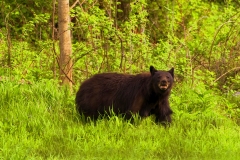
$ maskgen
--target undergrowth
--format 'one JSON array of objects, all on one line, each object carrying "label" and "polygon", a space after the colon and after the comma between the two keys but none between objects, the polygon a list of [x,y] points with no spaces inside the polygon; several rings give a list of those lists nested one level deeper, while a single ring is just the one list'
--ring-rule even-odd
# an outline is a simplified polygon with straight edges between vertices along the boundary
[{"label": "undergrowth", "polygon": [[133,123],[125,120],[121,117],[116,115],[100,119],[95,122],[84,123],[76,111],[74,101],[75,95],[52,81],[45,81],[29,84],[22,84],[18,82],[2,81],[0,84],[0,110],[0,159],[115,159],[211,159],[238,159],[240,151],[240,129],[238,124],[239,120],[239,114],[231,114],[234,112],[229,112],[230,108],[239,107],[237,102],[212,90],[207,89],[204,84],[200,84],[196,87],[191,87],[185,83],[175,85],[170,100],[173,111],[173,122],[168,128],[154,123],[154,118],[150,117],[143,119],[136,117]]}]

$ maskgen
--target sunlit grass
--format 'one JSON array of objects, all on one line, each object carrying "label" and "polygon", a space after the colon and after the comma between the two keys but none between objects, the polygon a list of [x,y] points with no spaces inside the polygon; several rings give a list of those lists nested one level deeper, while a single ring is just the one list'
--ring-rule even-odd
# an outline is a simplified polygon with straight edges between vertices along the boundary
[{"label": "sunlit grass", "polygon": [[[75,96],[70,94],[66,89],[60,87],[52,82],[41,82],[34,84],[21,84],[10,82],[0,82],[0,151],[0,159],[98,159],[137,159],[196,159],[238,159],[240,156],[240,127],[231,119],[225,115],[226,111],[222,110],[228,101],[220,100],[221,97],[215,95],[211,97],[212,92],[207,92],[203,89],[200,91],[186,91],[187,87],[180,89],[176,88],[173,92],[171,99],[172,108],[174,109],[173,122],[170,127],[166,128],[160,125],[155,124],[152,116],[142,120],[137,118],[133,124],[120,117],[114,115],[108,118],[99,119],[95,122],[83,123],[75,110],[74,101]],[[203,99],[199,100],[199,96]]]}]

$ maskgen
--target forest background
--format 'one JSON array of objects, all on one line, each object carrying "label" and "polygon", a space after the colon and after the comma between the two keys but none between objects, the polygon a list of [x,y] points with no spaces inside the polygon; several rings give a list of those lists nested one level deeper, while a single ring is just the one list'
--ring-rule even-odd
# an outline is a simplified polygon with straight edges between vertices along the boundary
[{"label": "forest background", "polygon": [[[240,152],[239,137],[240,112],[240,2],[236,0],[99,0],[70,0],[70,7],[72,44],[73,92],[70,92],[59,85],[59,57],[60,53],[59,46],[57,1],[4,0],[0,2],[0,75],[1,93],[0,106],[2,111],[0,124],[2,136],[0,155],[3,159],[10,158],[35,157],[50,158],[75,158],[79,156],[75,151],[80,148],[79,141],[73,138],[71,142],[63,138],[70,133],[77,137],[79,130],[84,131],[88,130],[94,137],[98,132],[99,127],[86,126],[82,125],[81,121],[74,108],[74,94],[82,82],[96,73],[107,72],[117,72],[134,74],[149,70],[149,66],[153,65],[158,69],[168,70],[171,66],[175,68],[175,85],[171,98],[171,102],[174,112],[173,119],[175,123],[172,127],[175,132],[168,131],[169,137],[161,139],[167,144],[173,143],[177,147],[168,148],[168,154],[162,151],[156,151],[154,148],[145,153],[150,155],[153,159],[161,155],[166,159],[180,159],[188,156],[192,157],[196,156],[221,158],[220,153],[224,152],[222,159]],[[199,146],[195,144],[189,145],[186,141],[168,142],[184,127],[184,132],[182,136],[186,136],[185,129],[190,128],[191,135],[204,134],[206,128],[213,131],[213,135],[199,142]],[[87,158],[102,156],[101,151],[107,149],[109,137],[103,130],[102,135],[106,146],[89,153],[90,148],[80,149],[81,155]],[[60,139],[48,123],[66,130],[66,125],[81,126],[80,130],[74,129],[61,133]],[[116,135],[117,140],[124,130],[144,131],[150,122],[146,121],[132,128],[124,127]],[[124,149],[115,153],[124,158],[123,153],[129,153],[125,146],[131,147],[130,142],[126,144],[125,140],[129,141],[126,134],[119,145]],[[139,132],[144,134],[132,141],[132,146],[138,146],[134,153],[135,156],[143,150],[144,145],[137,145],[143,135],[148,136],[145,132]],[[223,136],[222,125],[225,132],[234,137],[229,145],[223,145],[221,137],[225,137],[227,142],[230,138],[226,135]],[[23,131],[30,140],[20,142]],[[44,119],[36,119],[29,121],[29,117],[43,115]],[[115,117],[114,122],[99,121],[100,128],[102,123],[117,123],[119,117]],[[66,149],[60,144],[68,142],[73,146]],[[41,141],[35,143],[36,133],[42,136]],[[21,152],[10,148],[17,144],[19,144]],[[216,146],[220,144],[219,150],[210,147],[216,142]],[[120,126],[131,125],[124,121],[120,121]],[[38,110],[32,111],[31,106],[37,106]],[[213,144],[203,147],[209,140]],[[159,127],[151,123],[150,126],[155,129]],[[153,134],[154,139],[159,139],[158,135]],[[92,142],[87,144],[91,146],[97,145]],[[234,148],[231,152],[225,148]],[[25,147],[30,144],[36,147]],[[43,127],[49,134],[43,132]],[[169,152],[177,153],[172,156]],[[61,120],[61,124],[54,122]],[[21,112],[23,119],[19,118]],[[22,113],[23,109],[27,113]],[[111,129],[107,129],[111,134]],[[164,129],[160,132],[164,134]],[[88,138],[84,136],[80,139]]]}]

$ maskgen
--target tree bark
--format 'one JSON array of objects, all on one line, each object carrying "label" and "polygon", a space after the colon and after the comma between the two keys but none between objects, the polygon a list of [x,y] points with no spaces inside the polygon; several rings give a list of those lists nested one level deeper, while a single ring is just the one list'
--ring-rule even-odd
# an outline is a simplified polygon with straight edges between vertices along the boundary
[{"label": "tree bark", "polygon": [[71,57],[72,53],[71,38],[70,21],[70,17],[69,0],[58,0],[58,16],[59,38],[60,56],[59,60],[60,76],[61,84],[64,85],[68,85],[72,90],[72,61]]}]

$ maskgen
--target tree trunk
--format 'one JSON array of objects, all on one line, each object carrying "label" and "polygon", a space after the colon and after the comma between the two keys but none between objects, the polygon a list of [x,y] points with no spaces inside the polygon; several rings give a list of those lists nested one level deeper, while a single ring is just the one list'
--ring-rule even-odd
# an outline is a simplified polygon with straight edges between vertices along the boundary
[{"label": "tree trunk", "polygon": [[69,4],[69,0],[58,0],[58,18],[59,36],[60,56],[59,60],[60,76],[61,84],[64,85],[68,85],[72,90],[72,61],[71,57],[72,51],[71,40],[70,21],[70,15]]}]

